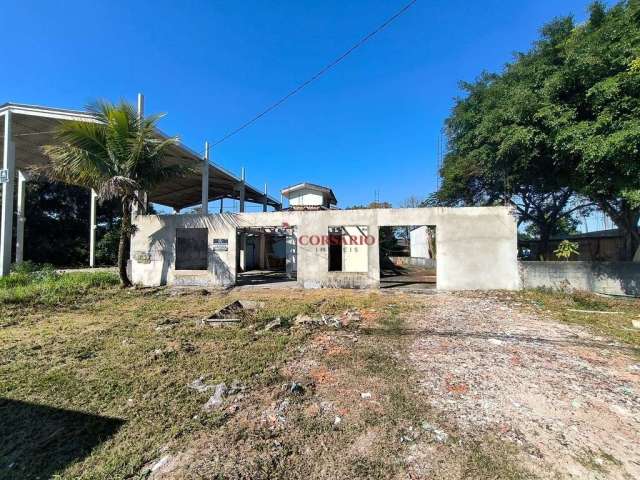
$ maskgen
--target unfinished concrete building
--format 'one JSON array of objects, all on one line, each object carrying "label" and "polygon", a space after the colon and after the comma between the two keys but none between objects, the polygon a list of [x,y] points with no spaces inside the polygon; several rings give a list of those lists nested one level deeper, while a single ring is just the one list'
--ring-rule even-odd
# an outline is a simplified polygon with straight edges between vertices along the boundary
[{"label": "unfinished concrete building", "polygon": [[[296,280],[298,286],[305,288],[337,287],[375,288],[380,285],[379,230],[384,226],[429,225],[436,227],[437,261],[437,288],[444,290],[483,289],[518,289],[520,284],[517,260],[517,233],[516,222],[510,209],[505,207],[472,208],[434,208],[286,211],[251,213],[228,213],[208,215],[140,215],[135,220],[137,230],[132,240],[131,272],[133,282],[144,285],[179,285],[230,286],[242,281],[243,275],[256,260],[256,254],[250,252],[258,242],[258,261],[263,265],[268,261],[269,249],[265,246],[277,244],[284,257],[278,266],[285,275]],[[182,268],[196,263],[185,264],[185,259],[197,259],[197,268]]]},{"label": "unfinished concrete building", "polygon": [[[285,279],[305,288],[335,287],[374,288],[381,285],[381,256],[388,227],[435,226],[437,258],[437,288],[445,290],[470,289],[516,289],[520,287],[517,259],[517,223],[510,209],[503,207],[479,208],[423,208],[340,210],[335,208],[337,201],[331,189],[310,183],[302,183],[282,190],[290,205],[284,211],[280,202],[246,182],[244,172],[237,176],[210,161],[207,146],[203,157],[183,145],[175,145],[164,161],[196,166],[196,173],[163,183],[143,195],[148,201],[173,208],[173,214],[149,215],[144,211],[134,212],[135,233],[131,245],[130,271],[133,282],[145,286],[172,285],[230,286],[239,283],[257,283]],[[2,217],[0,237],[0,275],[7,275],[13,257],[17,263],[23,259],[25,186],[28,168],[48,162],[41,147],[55,141],[53,133],[60,122],[67,120],[97,121],[86,112],[8,103],[0,106],[0,128],[2,143]],[[86,191],[91,197],[91,224],[87,226],[91,255],[88,263],[92,266],[95,240],[96,194]],[[239,205],[239,213],[225,212],[224,199],[231,199]],[[262,212],[245,212],[245,202],[254,202]],[[199,213],[178,214],[183,208],[200,206]],[[12,241],[14,214],[17,218],[15,256]],[[220,201],[218,213],[209,212],[210,203]],[[139,96],[138,107],[142,115],[142,100]]]}]

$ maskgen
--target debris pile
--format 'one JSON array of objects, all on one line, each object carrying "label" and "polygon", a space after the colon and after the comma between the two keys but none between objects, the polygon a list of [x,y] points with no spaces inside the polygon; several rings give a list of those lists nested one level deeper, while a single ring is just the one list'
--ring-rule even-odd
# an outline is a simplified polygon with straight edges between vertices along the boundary
[{"label": "debris pile", "polygon": [[238,324],[250,314],[262,306],[261,302],[250,300],[235,300],[214,312],[214,313],[202,319],[202,324],[212,326],[222,326]]},{"label": "debris pile", "polygon": [[[227,397],[235,396],[234,402],[240,401],[243,397],[243,393],[248,387],[235,378],[229,387],[223,382],[216,384],[209,384],[204,382],[204,377],[200,377],[187,385],[187,388],[194,390],[199,393],[206,393],[212,391],[214,392],[203,406],[203,410],[208,413],[216,410],[220,410],[223,406]],[[234,412],[238,408],[236,404],[236,408],[232,409]]]}]

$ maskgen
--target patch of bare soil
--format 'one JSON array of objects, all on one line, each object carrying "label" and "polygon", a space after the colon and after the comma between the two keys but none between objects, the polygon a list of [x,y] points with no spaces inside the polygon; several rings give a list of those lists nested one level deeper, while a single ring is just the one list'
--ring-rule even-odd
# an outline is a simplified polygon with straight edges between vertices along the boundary
[{"label": "patch of bare soil", "polygon": [[[532,309],[496,295],[438,293],[424,298],[424,310],[411,316],[409,358],[417,370],[419,387],[425,400],[455,425],[463,443],[491,435],[499,440],[516,445],[527,469],[540,478],[619,479],[640,478],[640,366],[627,347],[610,339],[596,336],[586,329],[542,318]],[[433,472],[433,456],[419,446],[409,459],[409,469],[415,478],[424,478]]]}]

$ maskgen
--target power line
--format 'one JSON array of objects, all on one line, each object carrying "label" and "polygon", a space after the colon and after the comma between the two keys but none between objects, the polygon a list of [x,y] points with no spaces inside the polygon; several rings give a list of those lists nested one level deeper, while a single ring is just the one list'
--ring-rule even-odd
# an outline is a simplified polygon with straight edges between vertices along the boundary
[{"label": "power line", "polygon": [[406,12],[418,0],[412,0],[404,6],[375,29],[363,37],[350,48],[315,74],[275,102],[266,108],[258,114],[237,128],[229,132],[217,141],[212,144],[211,147],[217,146],[231,137],[248,127],[267,114],[282,104],[291,97],[319,78],[335,66],[377,34]]}]

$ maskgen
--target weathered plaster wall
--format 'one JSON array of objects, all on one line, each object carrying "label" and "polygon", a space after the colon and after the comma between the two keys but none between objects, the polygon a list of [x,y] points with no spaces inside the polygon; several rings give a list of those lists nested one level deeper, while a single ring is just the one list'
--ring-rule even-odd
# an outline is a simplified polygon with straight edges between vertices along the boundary
[{"label": "weathered plaster wall", "polygon": [[520,269],[524,288],[537,288],[541,287],[564,290],[571,289],[614,295],[621,295],[640,296],[640,263],[629,262],[550,261],[533,262],[520,262]]},{"label": "weathered plaster wall", "polygon": [[[369,271],[364,273],[328,272],[328,249],[319,245],[296,245],[297,284],[306,288],[334,286],[367,288],[379,286],[378,230],[380,226],[435,225],[438,260],[437,287],[444,290],[473,289],[519,289],[520,283],[517,260],[517,222],[507,207],[486,207],[480,208],[437,208],[379,209],[220,214],[204,216],[198,215],[180,215],[140,216],[136,218],[137,231],[132,239],[132,274],[134,282],[145,285],[176,284],[228,285],[233,283],[236,275],[236,227],[293,226],[298,237],[325,236],[331,226],[366,225],[375,242],[368,250]],[[209,269],[205,272],[176,272],[174,268],[176,227],[205,227],[209,229]],[[214,239],[227,239],[228,251],[214,251],[212,247]]]}]

